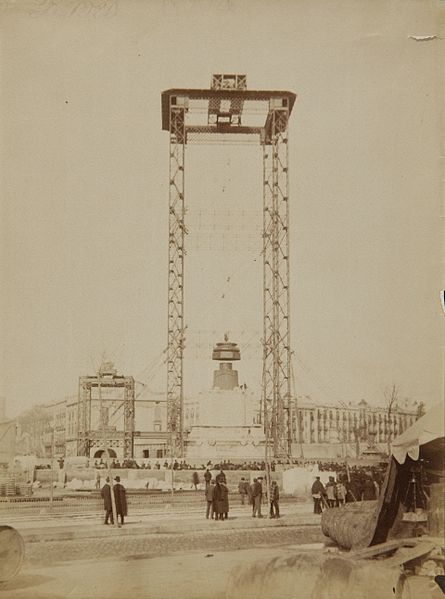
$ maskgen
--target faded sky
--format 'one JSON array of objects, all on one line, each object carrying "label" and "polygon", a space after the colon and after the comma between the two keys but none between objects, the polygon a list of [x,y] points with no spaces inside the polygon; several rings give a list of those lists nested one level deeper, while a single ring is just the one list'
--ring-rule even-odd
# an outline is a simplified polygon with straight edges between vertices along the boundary
[{"label": "faded sky", "polygon": [[[381,402],[384,387],[396,383],[402,396],[431,403],[443,398],[443,350],[444,320],[439,301],[441,283],[441,174],[443,90],[439,60],[445,40],[413,41],[409,35],[445,35],[438,11],[443,2],[361,0],[335,1],[117,1],[100,11],[100,1],[4,3],[0,16],[1,46],[1,268],[1,394],[6,396],[10,416],[31,405],[76,393],[78,376],[93,372],[104,350],[125,374],[132,374],[154,391],[166,390],[166,368],[162,361],[167,335],[167,300],[168,135],[160,129],[160,93],[171,87],[209,87],[212,72],[246,73],[249,89],[286,89],[298,93],[290,125],[292,336],[297,392],[320,399]],[[258,387],[261,361],[261,265],[260,260],[261,148],[192,146],[187,150],[186,185],[189,234],[186,277],[187,360],[185,374],[186,394],[209,387],[211,380],[210,346],[228,330],[244,351],[239,377],[251,387]]]}]

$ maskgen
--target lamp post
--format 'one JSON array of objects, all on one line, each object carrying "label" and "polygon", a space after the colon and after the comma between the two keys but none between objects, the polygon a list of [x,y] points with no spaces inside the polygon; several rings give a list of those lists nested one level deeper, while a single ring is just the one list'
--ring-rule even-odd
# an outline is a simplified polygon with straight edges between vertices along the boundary
[{"label": "lamp post", "polygon": [[171,489],[171,499],[173,503],[174,495],[174,482],[173,478],[174,470],[174,455],[173,457],[174,451],[174,446],[175,446],[173,434],[172,432],[170,435],[170,467]]},{"label": "lamp post", "polygon": [[53,421],[53,426],[50,428],[52,437],[51,440],[51,466],[50,470],[51,474],[50,479],[50,511],[52,511],[53,507],[54,494],[53,489],[54,482],[53,477],[54,462],[55,440],[55,424]]}]

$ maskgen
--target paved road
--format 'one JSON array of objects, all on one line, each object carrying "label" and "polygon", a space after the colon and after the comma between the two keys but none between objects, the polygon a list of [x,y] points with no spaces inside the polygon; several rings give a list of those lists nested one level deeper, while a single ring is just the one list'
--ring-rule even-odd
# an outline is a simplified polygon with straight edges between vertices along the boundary
[{"label": "paved road", "polygon": [[212,521],[213,529],[190,532],[172,532],[160,534],[113,536],[98,538],[79,539],[33,543],[26,543],[26,561],[31,564],[52,564],[67,560],[90,559],[99,559],[103,557],[151,557],[198,549],[204,551],[219,551],[241,549],[264,545],[277,545],[322,542],[325,538],[322,534],[319,526],[284,526],[275,528],[270,526],[242,529],[224,529],[231,521]]},{"label": "paved road", "polygon": [[[314,516],[297,506],[280,520],[252,519],[249,509],[234,510],[234,515],[227,521],[204,520],[201,514],[164,514],[162,518],[152,516],[141,522],[135,521],[122,529],[105,527],[85,519],[68,527],[66,522],[39,523],[31,521],[21,523],[24,539],[35,539],[25,543],[26,559],[21,571],[15,579],[0,587],[0,599],[77,599],[127,597],[134,599],[171,599],[179,594],[184,599],[223,599],[229,573],[236,564],[263,556],[273,556],[294,551],[296,545],[317,543],[319,552],[324,540],[319,523],[314,524]],[[39,540],[39,534],[47,529],[47,540]],[[96,538],[94,530],[103,535]],[[90,536],[85,537],[86,528]]]}]

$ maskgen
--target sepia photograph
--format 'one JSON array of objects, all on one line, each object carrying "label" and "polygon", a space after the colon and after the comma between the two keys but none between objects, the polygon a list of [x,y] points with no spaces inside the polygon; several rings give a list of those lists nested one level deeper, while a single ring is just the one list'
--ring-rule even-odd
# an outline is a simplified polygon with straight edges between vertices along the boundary
[{"label": "sepia photograph", "polygon": [[0,599],[445,599],[445,141],[445,0],[0,0]]}]

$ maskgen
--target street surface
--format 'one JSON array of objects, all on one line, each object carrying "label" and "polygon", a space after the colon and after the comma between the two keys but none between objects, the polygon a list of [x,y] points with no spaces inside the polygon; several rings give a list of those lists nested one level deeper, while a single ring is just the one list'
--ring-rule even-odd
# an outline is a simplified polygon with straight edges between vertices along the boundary
[{"label": "street surface", "polygon": [[168,513],[129,517],[128,522],[122,529],[101,524],[101,519],[86,516],[73,519],[49,518],[44,519],[16,517],[10,524],[16,527],[24,538],[26,555],[24,565],[16,578],[0,587],[0,599],[75,599],[127,597],[134,599],[171,599],[179,594],[184,599],[217,599],[225,597],[228,575],[238,563],[248,563],[259,558],[294,554],[302,543],[308,550],[320,552],[325,539],[320,530],[319,517],[311,514],[311,505],[286,505],[286,512],[280,520],[252,518],[250,506],[234,508],[228,521],[208,521],[201,513]]},{"label": "street surface", "polygon": [[[289,555],[299,548],[254,547],[250,549],[206,552],[207,551],[193,551],[185,553],[177,553],[171,556],[151,557],[134,556],[120,559],[110,558],[92,562],[88,560],[61,563],[53,566],[26,566],[17,578],[6,585],[0,592],[0,599],[114,599],[126,597],[130,599],[172,599],[177,596],[186,599],[224,599],[226,586],[232,569],[240,563],[250,563],[258,559]],[[320,547],[309,546],[308,551],[320,551]]]}]

